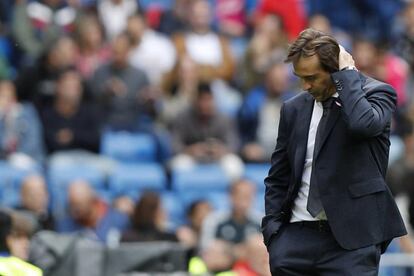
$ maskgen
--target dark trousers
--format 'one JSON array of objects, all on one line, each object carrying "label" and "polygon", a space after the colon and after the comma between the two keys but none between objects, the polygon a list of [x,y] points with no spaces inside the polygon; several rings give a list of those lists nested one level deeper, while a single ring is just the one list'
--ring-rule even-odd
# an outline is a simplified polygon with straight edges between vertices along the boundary
[{"label": "dark trousers", "polygon": [[302,276],[311,276],[315,275],[328,276],[353,276],[378,275],[378,269],[381,251],[379,246],[374,245],[354,250],[346,250],[339,246],[330,231],[329,227],[315,227],[316,222],[309,224],[307,223],[298,222],[283,225],[278,234],[272,237],[268,248],[269,252],[269,258],[271,271],[273,276],[293,275]]}]

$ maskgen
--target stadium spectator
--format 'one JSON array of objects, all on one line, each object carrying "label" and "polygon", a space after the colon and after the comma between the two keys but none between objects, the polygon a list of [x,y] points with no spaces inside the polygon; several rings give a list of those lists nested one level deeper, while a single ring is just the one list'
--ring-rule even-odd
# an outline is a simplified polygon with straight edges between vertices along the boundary
[{"label": "stadium spectator", "polygon": [[252,211],[252,206],[255,195],[255,188],[253,183],[243,179],[233,183],[229,192],[231,207],[230,211],[220,211],[212,213],[205,219],[202,230],[201,243],[201,248],[205,248],[212,240],[217,239],[229,242],[233,245],[235,257],[238,259],[245,256],[245,248],[243,243],[250,235],[260,233],[260,222],[261,216]]},{"label": "stadium spectator", "polygon": [[233,276],[237,275],[231,270],[235,260],[233,254],[231,244],[225,241],[221,240],[213,240],[208,244],[206,248],[202,248],[199,253],[199,256],[195,256],[190,259],[189,264],[189,271],[190,275],[206,275],[229,276]]},{"label": "stadium spectator", "polygon": [[9,78],[11,74],[10,71],[10,67],[7,61],[1,53],[0,54],[0,79],[5,79]]},{"label": "stadium spectator", "polygon": [[413,121],[414,109],[411,107],[411,115],[409,111],[401,120],[400,131],[400,135],[402,139],[404,146],[404,150],[402,156],[401,156],[391,164],[387,172],[387,183],[393,193],[394,196],[398,196],[404,194],[408,194],[410,191],[412,186],[412,181],[414,178],[414,134],[413,129],[414,125]]},{"label": "stadium spectator", "polygon": [[101,108],[104,112],[104,123],[111,128],[133,130],[138,127],[139,116],[142,112],[142,106],[140,106],[140,97],[143,97],[144,89],[148,87],[149,83],[146,75],[143,71],[133,67],[129,63],[129,52],[131,48],[130,40],[125,34],[121,34],[114,39],[112,43],[112,56],[109,62],[99,67],[96,71],[94,76],[91,81],[92,91]]},{"label": "stadium spectator", "polygon": [[127,23],[127,18],[131,15],[135,13],[138,9],[137,1],[133,0],[103,0],[98,2],[98,12],[100,20],[104,26],[106,34],[107,39],[112,40],[126,30]]},{"label": "stadium spectator", "polygon": [[89,237],[104,242],[106,242],[110,233],[116,231],[121,232],[127,228],[128,224],[128,217],[125,215],[113,209],[100,199],[88,182],[81,180],[76,180],[69,184],[67,197],[68,201],[69,215],[63,218],[58,219],[56,228],[58,232],[65,233],[76,232],[80,232]]},{"label": "stadium spectator", "polygon": [[240,110],[238,115],[240,136],[242,141],[241,154],[242,158],[247,162],[268,162],[275,145],[279,121],[280,109],[284,101],[296,93],[289,91],[289,78],[288,67],[284,62],[284,55],[280,52],[274,53],[272,57],[269,57],[267,68],[265,71],[265,79],[263,85],[256,86],[248,93]]},{"label": "stadium spectator", "polygon": [[100,113],[96,106],[93,102],[84,101],[84,90],[79,72],[73,67],[62,69],[58,74],[59,75],[56,85],[56,91],[54,98],[53,105],[45,107],[41,115],[44,128],[44,134],[46,145],[48,152],[48,165],[52,167],[78,165],[84,164],[96,167],[105,174],[110,173],[114,166],[114,161],[110,159],[98,154],[100,148],[101,130],[102,123],[100,119]]},{"label": "stadium spectator", "polygon": [[20,212],[14,210],[10,210],[9,213],[12,219],[12,223],[11,236],[8,243],[10,251],[10,255],[11,255],[27,262],[29,255],[30,239],[32,235],[34,230],[33,226],[30,221],[25,215]]},{"label": "stadium spectator", "polygon": [[396,42],[395,47],[396,52],[405,60],[407,61],[410,66],[412,72],[414,68],[414,3],[410,1],[406,6],[402,12],[402,17],[403,29],[399,35]]},{"label": "stadium spectator", "polygon": [[75,64],[77,48],[76,44],[72,38],[65,36],[63,36],[54,41],[50,46],[37,61],[34,65],[22,70],[18,76],[16,83],[18,98],[21,101],[28,101],[34,103],[39,112],[46,106],[52,104],[53,97],[56,90],[55,86],[58,73],[64,68],[76,65]]},{"label": "stadium spectator", "polygon": [[165,94],[162,98],[162,118],[167,125],[174,119],[184,110],[189,108],[194,100],[196,96],[197,92],[197,87],[199,83],[199,79],[198,75],[197,66],[195,62],[189,57],[185,55],[179,62],[177,66],[177,77],[174,81],[172,88],[168,91],[168,88],[166,89]]},{"label": "stadium spectator", "polygon": [[191,203],[187,211],[187,216],[188,224],[180,227],[176,231],[178,239],[184,244],[192,248],[197,248],[199,245],[201,234],[202,225],[205,219],[212,210],[212,208],[209,202],[205,200],[197,200]]},{"label": "stadium spectator", "polygon": [[315,14],[323,14],[328,18],[334,27],[339,28],[350,34],[364,33],[366,37],[380,41],[391,41],[394,37],[395,25],[389,22],[397,23],[396,17],[399,13],[404,5],[404,1],[398,0],[388,1],[390,0],[383,0],[373,1],[369,0],[353,1],[333,1],[315,0],[306,2],[308,13],[311,16]]},{"label": "stadium spectator", "polygon": [[332,26],[330,20],[325,16],[321,14],[315,14],[311,16],[310,15],[308,22],[308,27],[313,29],[318,30],[331,35],[335,37],[338,41],[340,45],[341,45],[346,49],[350,51],[351,51],[352,47],[352,40],[349,34],[336,27]]},{"label": "stadium spectator", "polygon": [[20,199],[21,205],[16,209],[20,212],[30,217],[30,218],[34,224],[34,231],[47,230],[54,230],[54,220],[53,216],[49,212],[48,208],[49,200],[49,195],[47,189],[45,180],[43,176],[36,174],[30,174],[23,179],[20,190]]},{"label": "stadium spectator", "polygon": [[150,241],[177,241],[176,235],[167,231],[164,229],[166,221],[166,214],[163,208],[160,196],[154,192],[144,192],[136,204],[131,220],[131,228],[123,233],[122,236],[121,241],[125,242]]},{"label": "stadium spectator", "polygon": [[166,76],[165,81],[167,84],[167,91],[171,91],[175,81],[178,77],[180,63],[182,59],[189,58],[196,64],[199,81],[212,83],[211,85],[217,107],[220,111],[230,116],[234,115],[241,102],[239,93],[232,87],[229,84],[234,74],[234,54],[226,37],[218,33],[212,29],[211,25],[213,18],[212,10],[207,0],[197,0],[191,2],[189,14],[189,29],[182,33],[178,33],[172,37],[176,48],[178,59],[175,68]]},{"label": "stadium spectator", "polygon": [[198,65],[198,71],[201,81],[210,82],[216,79],[222,79],[228,81],[232,78],[234,71],[234,60],[227,40],[222,36],[212,30],[210,26],[212,18],[211,10],[207,0],[197,0],[192,1],[189,13],[189,30],[184,33],[176,34],[173,38],[176,48],[179,60],[187,55]]},{"label": "stadium spectator", "polygon": [[108,61],[110,57],[110,50],[105,41],[102,27],[99,22],[98,18],[92,14],[85,14],[80,17],[77,26],[76,36],[79,49],[76,61],[76,66],[83,78],[83,79],[88,80],[92,77],[97,68]]},{"label": "stadium spectator", "polygon": [[135,202],[134,201],[130,196],[125,195],[121,195],[112,200],[112,207],[120,212],[125,214],[129,216],[132,216],[134,211],[135,206]]},{"label": "stadium spectator", "polygon": [[0,259],[0,275],[22,275],[41,276],[42,272],[39,268],[32,265],[24,260],[27,259],[29,240],[24,218],[15,215],[1,209],[0,214],[0,250],[1,254]]},{"label": "stadium spectator", "polygon": [[19,1],[7,0],[3,0],[5,1],[0,1],[0,26],[2,23],[5,24],[9,23],[11,15],[9,12],[12,9],[14,2],[18,2]]},{"label": "stadium spectator", "polygon": [[269,257],[265,246],[262,241],[263,239],[261,234],[253,234],[246,239],[245,244],[246,251],[246,255],[245,259],[239,260],[234,264],[233,269],[237,276],[271,276],[269,265]]},{"label": "stadium spectator", "polygon": [[257,12],[256,16],[258,20],[265,15],[271,14],[280,16],[285,27],[288,35],[289,40],[294,40],[305,27],[307,20],[305,10],[304,3],[300,1],[292,0],[277,1],[269,0],[262,0],[257,6]]},{"label": "stadium spectator", "polygon": [[215,23],[220,33],[233,38],[239,37],[243,37],[247,36],[248,29],[252,19],[253,12],[255,9],[258,1],[230,0],[213,0],[209,2],[211,2],[214,9],[214,15]]},{"label": "stadium spectator", "polygon": [[[0,21],[0,79],[3,79],[12,78],[13,72],[11,65],[14,50],[11,43],[10,39],[7,34],[6,26]],[[1,10],[1,5],[0,8]]]},{"label": "stadium spectator", "polygon": [[216,111],[211,89],[208,84],[202,83],[198,87],[197,95],[191,107],[186,110],[173,121],[172,128],[173,149],[177,155],[172,159],[171,164],[172,168],[178,168],[187,169],[194,166],[198,163],[214,163],[218,162],[228,176],[234,180],[241,176],[243,169],[243,164],[239,157],[235,154],[238,146],[238,138],[233,121]]},{"label": "stadium spectator", "polygon": [[169,36],[171,36],[179,32],[184,32],[188,27],[188,21],[189,9],[191,5],[191,0],[175,0],[172,9],[166,10],[161,14],[158,29],[161,32]]},{"label": "stadium spectator", "polygon": [[[403,118],[400,123],[400,129],[399,134],[401,137],[404,145],[402,155],[389,166],[387,173],[386,181],[388,186],[391,190],[396,200],[397,205],[403,217],[407,230],[409,234],[397,239],[391,243],[390,248],[386,251],[389,253],[395,253],[395,252],[411,254],[414,252],[414,243],[412,237],[412,231],[414,228],[414,188],[412,180],[414,176],[414,136],[413,129],[414,109],[411,108],[407,113],[403,114]],[[403,273],[404,268],[386,267],[381,270],[390,274]]]},{"label": "stadium spectator", "polygon": [[413,76],[414,68],[414,3],[410,1],[402,12],[402,16],[401,20],[403,23],[402,30],[398,37],[397,36],[396,42],[394,45],[395,51],[401,58],[407,62],[410,68],[407,95],[408,100],[411,102],[413,101],[413,89],[409,89],[414,85],[414,74]]},{"label": "stadium spectator", "polygon": [[[129,58],[131,65],[144,71],[147,75],[152,85],[159,87],[164,75],[165,74],[173,69],[176,61],[176,57],[175,48],[171,41],[168,37],[149,28],[143,15],[137,13],[128,17],[127,26],[127,33],[131,40],[131,49]],[[160,53],[162,53],[162,58],[160,58]]]},{"label": "stadium spectator", "polygon": [[408,79],[408,66],[406,62],[392,53],[382,45],[371,40],[362,38],[360,39],[355,39],[353,45],[353,54],[355,57],[355,63],[358,69],[362,72],[377,79],[385,82],[393,86],[397,93],[397,103],[399,107],[403,106],[407,103],[406,87]]},{"label": "stadium spectator", "polygon": [[256,24],[253,35],[245,52],[244,57],[239,68],[237,80],[239,82],[243,92],[247,92],[254,87],[263,83],[264,70],[269,59],[273,52],[277,52],[286,49],[287,45],[287,36],[281,20],[278,16],[271,14],[272,15],[267,15],[260,19]]},{"label": "stadium spectator", "polygon": [[234,57],[237,61],[242,57],[247,46],[254,17],[254,12],[259,1],[253,0],[210,0],[211,6],[213,7],[214,17],[214,28],[217,29],[219,33],[229,38],[231,50]]},{"label": "stadium spectator", "polygon": [[13,35],[16,40],[17,44],[24,54],[23,59],[23,65],[32,65],[34,61],[38,58],[51,43],[63,34],[69,34],[73,32],[75,28],[75,24],[77,17],[77,13],[76,9],[66,5],[64,0],[37,0],[35,1],[16,1],[13,12],[12,21],[12,29]]},{"label": "stadium spectator", "polygon": [[100,139],[100,123],[98,111],[91,103],[87,104],[83,102],[83,96],[84,90],[82,86],[81,76],[74,67],[61,70],[58,74],[56,85],[56,91],[54,95],[53,105],[45,107],[42,111],[42,119],[45,132],[45,139],[48,152],[51,153],[74,150],[81,150],[91,152],[98,152]]},{"label": "stadium spectator", "polygon": [[37,164],[41,164],[44,160],[44,147],[42,137],[42,127],[36,111],[30,103],[22,104],[17,101],[15,87],[11,81],[5,80],[0,80],[0,153],[1,159],[7,160],[14,166],[29,168]]}]

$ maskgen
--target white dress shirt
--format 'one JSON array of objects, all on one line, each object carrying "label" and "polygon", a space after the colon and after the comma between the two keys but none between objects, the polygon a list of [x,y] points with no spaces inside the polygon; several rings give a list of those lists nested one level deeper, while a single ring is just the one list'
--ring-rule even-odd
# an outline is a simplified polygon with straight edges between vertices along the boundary
[{"label": "white dress shirt", "polygon": [[[326,220],[326,216],[324,212],[321,212],[317,217],[313,217],[307,210],[307,205],[312,169],[314,148],[316,136],[317,129],[323,113],[323,107],[321,102],[314,101],[314,103],[311,121],[310,124],[308,136],[307,147],[303,172],[302,177],[302,185],[294,202],[294,206],[292,210],[292,216],[290,222],[307,221]],[[333,97],[338,97],[338,93],[334,93]]]}]

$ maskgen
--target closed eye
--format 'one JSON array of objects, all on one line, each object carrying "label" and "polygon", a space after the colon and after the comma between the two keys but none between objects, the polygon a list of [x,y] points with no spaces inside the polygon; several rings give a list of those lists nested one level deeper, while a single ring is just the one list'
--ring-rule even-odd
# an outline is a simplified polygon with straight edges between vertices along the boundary
[{"label": "closed eye", "polygon": [[307,76],[303,78],[305,81],[311,82],[315,80],[317,78],[314,76]]}]

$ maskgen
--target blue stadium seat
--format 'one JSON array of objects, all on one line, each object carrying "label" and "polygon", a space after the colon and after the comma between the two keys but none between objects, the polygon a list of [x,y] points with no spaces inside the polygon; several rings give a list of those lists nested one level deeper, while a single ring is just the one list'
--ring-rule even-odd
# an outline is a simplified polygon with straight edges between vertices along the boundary
[{"label": "blue stadium seat", "polygon": [[86,166],[84,164],[80,165],[68,166],[55,166],[49,167],[48,174],[48,181],[52,198],[52,208],[53,214],[57,217],[64,215],[66,211],[67,199],[67,189],[70,183],[76,180],[84,180],[88,182],[95,190],[98,194],[102,191],[105,191],[105,183],[106,179],[105,175],[101,170],[94,166]]},{"label": "blue stadium seat", "polygon": [[253,209],[258,213],[263,214],[265,213],[265,209],[264,196],[265,196],[264,192],[260,192],[256,194],[254,203],[253,204]]},{"label": "blue stadium seat", "polygon": [[133,133],[125,131],[108,131],[103,134],[101,144],[101,153],[105,155],[121,162],[134,162],[132,163],[141,162],[156,162],[157,147],[156,142],[152,136],[148,134],[140,133]]},{"label": "blue stadium seat", "polygon": [[33,173],[37,173],[41,174],[40,169],[35,167],[26,169],[19,169],[12,166],[7,163],[2,161],[0,164],[0,188],[1,192],[0,197],[0,206],[11,207],[16,207],[20,205],[20,192],[21,184],[24,178],[28,175]]},{"label": "blue stadium seat", "polygon": [[209,165],[198,165],[190,169],[176,169],[172,171],[172,186],[173,190],[180,192],[185,192],[185,193],[193,191],[198,192],[223,191],[227,191],[230,185],[230,180],[224,172],[220,166],[213,164]]},{"label": "blue stadium seat", "polygon": [[127,195],[136,200],[139,192],[145,190],[149,190],[160,191],[166,189],[167,179],[163,168],[161,165],[154,163],[144,163],[140,164],[119,164],[109,179],[109,189],[114,196]]},{"label": "blue stadium seat", "polygon": [[228,191],[217,191],[211,190],[213,191],[193,191],[183,192],[179,194],[181,200],[186,210],[192,203],[198,200],[205,200],[209,202],[214,210],[229,210],[230,206],[230,200],[229,196]]},{"label": "blue stadium seat", "polygon": [[257,192],[260,193],[264,192],[265,188],[264,182],[264,178],[268,175],[268,172],[270,168],[270,164],[266,163],[262,164],[250,163],[245,165],[245,170],[244,177],[249,180],[256,184]]},{"label": "blue stadium seat", "polygon": [[169,191],[165,191],[161,193],[161,198],[163,207],[167,214],[169,224],[168,226],[169,230],[173,230],[182,225],[186,222],[186,213],[183,202],[182,202],[180,197],[177,193]]}]

